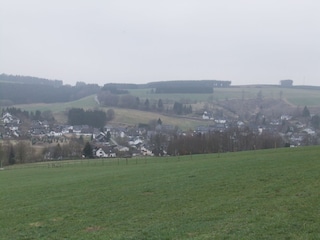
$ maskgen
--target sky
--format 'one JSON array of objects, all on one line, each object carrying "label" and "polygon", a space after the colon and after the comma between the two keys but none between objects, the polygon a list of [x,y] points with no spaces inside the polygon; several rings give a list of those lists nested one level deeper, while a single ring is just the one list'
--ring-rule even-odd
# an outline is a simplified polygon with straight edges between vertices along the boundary
[{"label": "sky", "polygon": [[232,81],[232,85],[257,84],[279,84],[279,80],[292,79],[295,85],[320,85],[320,1],[314,0],[149,0],[0,0],[0,73],[30,76],[61,80],[66,84],[73,85],[77,82],[96,83],[102,86],[107,83],[145,83],[154,81],[177,80],[200,80],[211,79]]}]

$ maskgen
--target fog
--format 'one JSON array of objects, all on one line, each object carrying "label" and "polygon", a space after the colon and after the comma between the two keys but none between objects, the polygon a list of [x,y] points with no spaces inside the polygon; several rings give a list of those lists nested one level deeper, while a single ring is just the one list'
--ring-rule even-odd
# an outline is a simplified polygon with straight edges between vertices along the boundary
[{"label": "fog", "polygon": [[292,79],[295,85],[320,85],[320,16],[318,12],[320,8],[320,2],[315,0],[271,0],[267,1],[243,0],[218,1],[212,0],[171,0],[155,1],[139,0],[133,1],[125,0],[93,0],[89,1],[79,0],[55,1],[27,0],[0,0],[0,73],[32,76],[62,80],[66,84],[74,84],[78,81],[102,85],[109,82],[144,83],[153,81],[172,80],[206,79],[231,80],[233,85],[252,84],[278,84],[279,80]]}]

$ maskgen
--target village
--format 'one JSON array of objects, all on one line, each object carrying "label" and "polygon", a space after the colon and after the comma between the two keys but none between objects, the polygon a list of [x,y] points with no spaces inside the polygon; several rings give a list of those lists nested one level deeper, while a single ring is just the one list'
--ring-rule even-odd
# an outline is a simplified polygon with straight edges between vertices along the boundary
[{"label": "village", "polygon": [[[17,140],[29,141],[32,146],[46,146],[47,150],[43,156],[43,160],[62,159],[67,159],[71,157],[88,157],[83,154],[83,147],[85,142],[89,142],[92,149],[92,157],[99,158],[129,157],[142,156],[164,156],[168,154],[167,149],[169,143],[174,136],[199,135],[203,135],[215,132],[223,133],[232,130],[235,136],[235,131],[242,132],[243,135],[249,132],[258,136],[262,134],[270,134],[274,136],[281,137],[283,143],[281,147],[294,147],[318,144],[320,131],[319,130],[319,116],[310,114],[309,110],[305,107],[299,117],[284,114],[277,118],[269,118],[261,114],[252,118],[252,121],[245,122],[238,119],[232,119],[217,117],[208,111],[204,111],[201,117],[203,124],[198,126],[194,129],[187,131],[182,131],[178,127],[162,123],[160,118],[156,121],[156,125],[152,128],[146,125],[139,126],[114,126],[110,124],[106,125],[103,129],[99,129],[86,125],[75,126],[56,124],[49,124],[48,121],[32,121],[28,129],[24,126],[20,119],[6,111],[1,117],[0,132],[0,138],[3,140]],[[59,148],[72,141],[76,140],[79,145],[73,153],[63,155],[63,151],[57,155],[56,145],[59,144]],[[159,141],[159,134],[161,137]]]}]

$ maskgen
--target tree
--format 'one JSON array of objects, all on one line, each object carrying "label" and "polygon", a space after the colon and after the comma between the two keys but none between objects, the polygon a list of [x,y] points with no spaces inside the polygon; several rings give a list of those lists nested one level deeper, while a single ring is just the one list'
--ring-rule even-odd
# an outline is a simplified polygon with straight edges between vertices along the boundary
[{"label": "tree", "polygon": [[153,135],[150,140],[153,146],[153,150],[152,151],[155,156],[163,156],[164,154],[164,146],[167,142],[166,136],[160,133]]},{"label": "tree", "polygon": [[302,112],[303,117],[310,117],[310,112],[308,108],[307,107],[306,105],[303,110],[303,114]]},{"label": "tree", "polygon": [[84,109],[80,108],[73,108],[69,110],[68,115],[68,123],[71,125],[87,125],[99,128],[104,126],[107,120],[107,117],[105,112],[101,110],[90,110],[84,111]]},{"label": "tree", "polygon": [[318,115],[314,115],[311,119],[311,123],[312,125],[315,129],[319,129],[320,127],[320,116]]},{"label": "tree", "polygon": [[87,158],[93,158],[93,151],[90,143],[88,142],[87,141],[83,150],[83,155]]},{"label": "tree", "polygon": [[29,147],[27,143],[23,141],[19,141],[16,145],[15,147],[16,153],[15,160],[16,158],[17,162],[21,163],[25,163],[27,159],[28,153],[28,149]]},{"label": "tree", "polygon": [[59,143],[54,147],[53,156],[54,159],[58,159],[62,158],[62,149]]},{"label": "tree", "polygon": [[78,139],[74,137],[70,139],[68,144],[64,144],[63,147],[63,156],[68,157],[74,158],[78,158],[81,157],[83,148],[83,139],[82,134],[79,139]]},{"label": "tree", "polygon": [[0,168],[2,168],[3,164],[3,160],[4,152],[2,144],[0,144]]},{"label": "tree", "polygon": [[41,111],[37,110],[36,109],[35,116],[34,115],[35,119],[33,120],[42,120],[41,115]]},{"label": "tree", "polygon": [[136,97],[136,108],[139,108],[140,104],[140,98],[138,97]]},{"label": "tree", "polygon": [[111,138],[111,134],[110,131],[107,131],[106,138],[107,138],[107,142],[109,142]]},{"label": "tree", "polygon": [[9,155],[8,160],[9,165],[11,165],[15,164],[15,156],[14,149],[12,145],[10,145]]},{"label": "tree", "polygon": [[158,102],[158,107],[159,111],[163,111],[163,106],[164,108],[163,104],[162,99],[159,99]]},{"label": "tree", "polygon": [[175,102],[173,108],[173,110],[176,114],[181,115],[183,111],[183,104],[178,102]]}]

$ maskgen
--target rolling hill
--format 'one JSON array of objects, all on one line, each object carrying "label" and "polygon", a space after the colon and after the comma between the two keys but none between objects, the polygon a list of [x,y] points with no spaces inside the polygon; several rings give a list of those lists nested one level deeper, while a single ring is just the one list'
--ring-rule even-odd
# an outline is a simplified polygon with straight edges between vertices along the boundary
[{"label": "rolling hill", "polygon": [[16,166],[10,170],[0,171],[0,216],[0,239],[318,239],[320,235],[319,225],[320,217],[318,205],[319,196],[318,189],[320,181],[318,171],[320,167],[319,155],[320,147],[304,147],[232,153],[161,158],[125,159],[105,161],[99,160],[85,160],[70,162],[61,162],[53,167],[47,163]]}]

